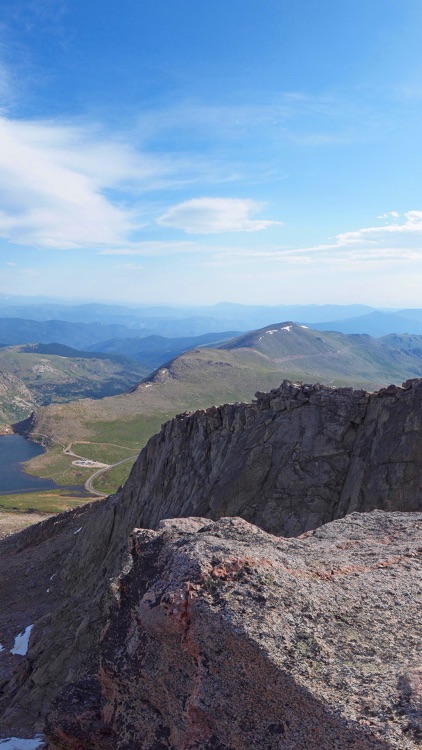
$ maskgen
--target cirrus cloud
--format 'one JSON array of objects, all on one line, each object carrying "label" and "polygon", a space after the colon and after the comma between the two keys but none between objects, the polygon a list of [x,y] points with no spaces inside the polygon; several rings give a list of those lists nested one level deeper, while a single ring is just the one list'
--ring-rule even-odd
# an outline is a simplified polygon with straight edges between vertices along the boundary
[{"label": "cirrus cloud", "polygon": [[204,172],[210,175],[210,181],[229,179],[220,166],[207,168],[204,162],[199,163],[195,158],[181,158],[163,154],[150,154],[141,152],[127,139],[117,136],[108,136],[97,126],[48,121],[16,120],[0,115],[0,237],[12,244],[43,248],[61,249],[130,247],[137,248],[134,238],[145,225],[153,221],[152,211],[146,202],[139,206],[139,195],[154,191],[195,183]]},{"label": "cirrus cloud", "polygon": [[12,243],[39,247],[68,249],[121,242],[135,226],[133,214],[105,195],[106,190],[120,188],[125,181],[142,176],[142,166],[130,149],[123,144],[100,138],[88,129],[44,122],[14,121],[2,116],[0,120],[0,236]]},{"label": "cirrus cloud", "polygon": [[210,234],[230,232],[256,232],[281,223],[276,221],[254,219],[250,218],[262,210],[262,204],[256,201],[248,199],[203,197],[185,201],[170,208],[157,219],[157,223],[165,227],[179,229],[189,234]]},{"label": "cirrus cloud", "polygon": [[[353,231],[342,233],[337,235],[334,247],[345,248],[362,246],[367,248],[369,252],[374,248],[383,250],[392,249],[414,249],[422,251],[422,211],[418,210],[410,210],[404,214],[404,221],[398,221],[379,227],[368,227]],[[395,219],[399,219],[399,212],[390,212],[390,216]]]},{"label": "cirrus cloud", "polygon": [[359,266],[363,269],[370,264],[378,267],[422,262],[422,210],[411,210],[404,213],[402,218],[398,212],[389,212],[377,218],[389,217],[395,220],[386,225],[366,227],[356,230],[344,232],[336,235],[331,242],[306,247],[270,246],[251,248],[232,248],[223,253],[219,251],[214,254],[211,265],[225,266],[249,263],[253,264],[260,260],[277,262],[292,266],[318,265],[322,264],[355,268]]}]

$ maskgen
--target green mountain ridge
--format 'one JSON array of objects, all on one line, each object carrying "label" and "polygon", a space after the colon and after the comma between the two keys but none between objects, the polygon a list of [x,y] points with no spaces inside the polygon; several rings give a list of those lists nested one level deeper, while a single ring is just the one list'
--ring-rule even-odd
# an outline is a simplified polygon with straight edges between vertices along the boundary
[{"label": "green mountain ridge", "polygon": [[29,416],[35,407],[49,404],[71,401],[78,398],[94,397],[99,398],[125,391],[148,374],[148,369],[139,363],[120,357],[101,355],[96,357],[90,353],[79,352],[60,345],[53,344],[48,346],[38,345],[8,347],[0,350],[0,373],[2,378],[0,393],[0,423],[7,424],[19,421]]},{"label": "green mountain ridge", "polygon": [[387,380],[400,380],[420,376],[422,372],[422,352],[417,349],[422,346],[422,336],[400,336],[396,334],[380,338],[374,338],[364,334],[352,334],[346,335],[336,332],[326,332],[318,331],[288,321],[281,324],[274,324],[263,329],[245,334],[230,342],[222,344],[220,348],[233,351],[250,350],[279,364],[282,370],[288,369],[296,373],[295,378],[320,379],[327,384],[339,385],[350,384],[371,390]]},{"label": "green mountain ridge", "polygon": [[66,358],[72,358],[108,360],[112,362],[117,362],[121,364],[130,364],[134,361],[131,358],[118,353],[114,354],[112,352],[108,353],[101,351],[86,351],[73,348],[59,343],[41,344],[29,344],[21,347],[20,351],[24,353],[37,354],[43,354],[54,355]]},{"label": "green mountain ridge", "polygon": [[[162,423],[179,413],[206,408],[215,404],[250,400],[258,390],[265,391],[278,387],[284,379],[308,382],[321,382],[327,385],[356,387],[371,391],[394,382],[399,383],[422,375],[422,354],[414,349],[422,349],[422,337],[389,336],[385,339],[374,339],[366,335],[350,335],[317,331],[286,321],[240,336],[215,348],[197,348],[184,353],[156,370],[128,393],[97,400],[87,399],[37,409],[33,420],[23,428],[32,435],[41,433],[63,444],[80,441],[101,444],[102,456],[107,461],[106,445],[119,444],[135,452],[140,450],[151,435],[158,431]],[[50,451],[49,455],[32,461],[30,470],[61,482],[72,483],[72,472],[67,465],[63,468],[63,457]],[[114,491],[118,485],[111,480],[100,486],[106,491]],[[116,481],[120,483],[126,477],[120,472]],[[96,456],[93,446],[91,456]]]}]

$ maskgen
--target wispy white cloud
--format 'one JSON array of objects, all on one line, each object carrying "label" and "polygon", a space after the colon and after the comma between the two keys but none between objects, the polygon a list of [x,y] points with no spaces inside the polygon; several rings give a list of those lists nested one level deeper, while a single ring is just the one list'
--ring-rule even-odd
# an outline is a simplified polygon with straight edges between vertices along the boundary
[{"label": "wispy white cloud", "polygon": [[160,256],[198,252],[206,252],[210,250],[209,246],[190,241],[175,242],[167,241],[157,241],[149,241],[133,242],[127,245],[114,248],[107,248],[98,252],[99,255],[120,256]]},{"label": "wispy white cloud", "polygon": [[[369,254],[373,251],[380,253],[391,251],[401,253],[403,258],[407,251],[420,253],[422,258],[422,211],[412,210],[404,213],[404,219],[383,226],[369,227],[338,234],[333,245],[321,245],[320,249],[356,249]],[[390,212],[391,218],[399,218],[397,212]]]},{"label": "wispy white cloud", "polygon": [[361,264],[363,268],[368,264],[389,265],[404,262],[422,261],[422,211],[413,210],[404,214],[401,220],[391,221],[396,217],[400,219],[398,212],[387,212],[382,218],[389,218],[390,223],[381,226],[367,227],[338,234],[332,241],[326,243],[301,247],[262,244],[258,243],[253,247],[231,246],[228,242],[224,245],[193,240],[175,242],[167,241],[154,241],[134,242],[129,245],[100,250],[99,255],[120,256],[165,256],[192,253],[202,257],[207,265],[227,267],[232,265],[255,264],[260,261],[264,262],[300,266],[329,264],[340,266]]},{"label": "wispy white cloud", "polygon": [[377,216],[378,219],[384,219],[391,220],[391,218],[399,218],[399,213],[396,211],[391,211],[387,212]]},{"label": "wispy white cloud", "polygon": [[317,147],[367,140],[385,130],[387,125],[385,113],[381,116],[372,98],[358,97],[352,100],[342,94],[299,92],[275,92],[264,102],[219,104],[212,104],[192,100],[188,100],[157,110],[144,112],[138,118],[138,129],[141,137],[148,141],[157,141],[169,134],[174,138],[175,134],[190,134],[194,141],[198,134],[202,140],[218,141],[222,140],[231,144],[231,148],[235,148],[236,143],[243,144],[251,137],[254,143],[259,132],[262,146],[273,142]]},{"label": "wispy white cloud", "polygon": [[[331,242],[312,246],[295,248],[287,247],[259,247],[255,249],[231,249],[215,253],[210,261],[212,265],[221,266],[255,264],[260,260],[293,266],[316,265],[349,266],[355,268],[359,265],[362,269],[369,265],[388,266],[411,262],[422,262],[422,211],[414,210],[405,213],[401,221],[396,221],[383,226],[367,227],[338,234]],[[399,218],[398,212],[389,212],[381,217]]]},{"label": "wispy white cloud", "polygon": [[128,148],[117,143],[94,138],[92,133],[81,128],[45,123],[12,121],[4,117],[0,119],[0,236],[13,243],[51,248],[72,248],[120,242],[135,227],[135,216],[114,204],[104,193],[107,188],[118,188],[124,180],[134,179],[136,175],[145,179],[145,168]]},{"label": "wispy white cloud", "polygon": [[97,127],[51,122],[12,120],[4,115],[0,120],[0,237],[15,244],[47,248],[69,249],[76,248],[132,248],[138,252],[134,237],[145,224],[153,222],[153,209],[140,199],[146,193],[166,188],[177,188],[199,182],[204,174],[210,174],[210,182],[230,179],[230,168],[210,163],[208,170],[203,159],[200,164],[194,157],[141,153],[128,139],[108,137]]},{"label": "wispy white cloud", "polygon": [[262,204],[250,199],[218,198],[203,197],[185,201],[170,208],[161,216],[157,219],[157,223],[163,226],[180,229],[189,234],[209,234],[231,232],[253,232],[260,231],[280,222],[250,218],[262,210]]}]

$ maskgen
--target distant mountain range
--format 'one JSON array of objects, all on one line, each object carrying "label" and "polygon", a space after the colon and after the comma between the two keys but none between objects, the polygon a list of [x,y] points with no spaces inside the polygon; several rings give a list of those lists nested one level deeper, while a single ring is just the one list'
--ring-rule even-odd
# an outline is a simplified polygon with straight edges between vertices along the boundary
[{"label": "distant mountain range", "polygon": [[[367,388],[379,387],[387,380],[396,381],[421,375],[422,310],[405,310],[402,315],[374,311],[358,317],[317,324],[278,323],[240,335],[234,331],[214,332],[196,336],[174,337],[125,335],[133,332],[129,327],[113,324],[54,321],[34,321],[17,318],[0,318],[0,339],[4,345],[18,339],[21,346],[0,348],[0,372],[9,376],[8,384],[3,381],[2,390],[3,418],[21,419],[35,406],[87,397],[96,398],[120,393],[132,387],[149,373],[170,362],[168,371],[173,373],[183,367],[184,375],[177,374],[177,379],[186,380],[186,387],[191,395],[195,390],[191,378],[199,384],[198,401],[193,400],[192,404],[208,405],[212,394],[215,400],[247,399],[253,396],[254,389],[274,387],[284,377],[338,384],[362,385]],[[367,336],[368,329],[378,334],[393,330],[400,331],[413,327],[421,334],[391,334],[380,338]],[[211,350],[226,358],[223,373],[210,366],[215,356]],[[336,327],[348,332],[361,328],[366,335],[352,334],[347,335],[330,330]],[[89,351],[81,350],[69,343],[83,341]],[[177,362],[178,356],[192,349],[196,352]],[[190,408],[191,402],[181,393],[183,408]],[[108,338],[97,340],[100,334],[113,334]],[[27,343],[37,337],[38,343]]]},{"label": "distant mountain range", "polygon": [[[0,341],[6,345],[56,342],[81,350],[100,351],[106,349],[117,353],[122,352],[142,361],[142,350],[136,341],[128,340],[155,336],[184,339],[208,335],[224,338],[235,331],[255,330],[268,325],[274,320],[290,320],[321,330],[348,333],[364,333],[377,337],[392,333],[422,334],[422,309],[405,309],[398,311],[382,311],[363,305],[351,305],[253,306],[224,303],[205,307],[180,307],[160,306],[130,307],[97,304],[71,305],[46,303],[40,304],[12,304],[0,299]],[[170,358],[183,350],[176,345],[175,349],[168,348]],[[124,350],[124,345],[116,342],[125,338],[128,351]],[[194,342],[185,344],[179,346],[189,347],[199,345]],[[148,346],[152,352],[153,342]]]},{"label": "distant mountain range", "polygon": [[422,310],[404,310],[397,313],[387,313],[376,311],[357,317],[346,319],[338,319],[327,322],[309,324],[315,329],[326,331],[336,331],[348,334],[354,333],[367,334],[374,337],[380,337],[392,333],[405,334],[418,334],[422,335]]},{"label": "distant mountain range", "polygon": [[127,338],[116,338],[93,345],[88,348],[93,357],[98,352],[113,354],[124,354],[132,359],[140,362],[152,370],[173,359],[184,352],[197,347],[208,346],[216,346],[240,334],[236,331],[227,331],[219,333],[215,332],[196,336],[173,338],[158,336],[154,336]]},{"label": "distant mountain range", "polygon": [[[393,334],[382,338],[319,331],[287,321],[244,334],[213,348],[201,347],[186,352],[158,368],[128,393],[96,400],[91,399],[39,408],[27,430],[46,434],[61,442],[84,440],[129,446],[139,450],[150,436],[159,429],[160,425],[175,414],[223,403],[250,400],[258,390],[266,391],[279,386],[283,379],[339,386],[361,387],[370,390],[422,376],[422,336]],[[54,475],[55,465],[53,455],[49,471]]]},{"label": "distant mountain range", "polygon": [[38,343],[47,344],[53,342],[62,344],[79,349],[83,349],[101,339],[103,340],[115,337],[133,335],[132,331],[125,326],[111,325],[105,325],[101,323],[75,323],[59,320],[39,321],[30,319],[14,318],[0,318],[0,340],[7,345]]},{"label": "distant mountain range", "polygon": [[[124,325],[132,329],[145,330],[147,335],[158,333],[162,335],[198,335],[214,330],[244,330],[262,327],[272,320],[281,320],[292,319],[301,322],[307,321],[316,323],[328,320],[354,317],[372,312],[374,307],[362,305],[284,305],[272,306],[223,303],[207,306],[185,306],[157,305],[129,306],[92,303],[77,305],[61,303],[13,303],[10,299],[0,298],[0,318],[21,318],[42,321],[58,320],[79,323],[96,323]],[[190,330],[182,331],[183,326],[190,327]],[[174,333],[169,332],[174,325]],[[195,330],[202,326],[204,330]]]}]

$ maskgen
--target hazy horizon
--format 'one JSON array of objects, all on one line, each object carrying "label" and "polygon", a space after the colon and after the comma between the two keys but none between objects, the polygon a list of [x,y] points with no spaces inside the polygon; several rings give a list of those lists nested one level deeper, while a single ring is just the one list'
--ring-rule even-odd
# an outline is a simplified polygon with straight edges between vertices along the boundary
[{"label": "hazy horizon", "polygon": [[277,308],[290,307],[364,307],[379,311],[398,311],[406,307],[388,307],[376,306],[364,303],[333,303],[329,301],[317,303],[307,302],[295,303],[275,302],[274,304],[262,303],[235,302],[227,299],[221,299],[213,303],[191,304],[187,302],[172,302],[167,300],[159,299],[152,302],[130,301],[123,299],[115,299],[87,297],[70,297],[55,295],[13,295],[5,293],[0,290],[0,306],[6,302],[13,305],[30,304],[60,304],[72,306],[95,304],[126,307],[130,308],[139,307],[164,307],[186,309],[195,309],[230,306],[244,306],[249,308],[260,307]]},{"label": "hazy horizon", "polygon": [[[407,304],[392,306],[373,305],[366,302],[349,302],[337,303],[329,300],[322,302],[287,302],[281,301],[272,303],[262,302],[237,302],[227,299],[220,299],[215,302],[205,303],[176,302],[159,298],[150,302],[144,302],[140,300],[114,299],[97,297],[81,297],[57,295],[12,295],[0,290],[0,305],[6,301],[13,305],[28,304],[48,304],[79,305],[93,304],[125,306],[129,308],[134,307],[153,307],[188,308],[196,309],[229,305],[237,306],[278,308],[283,307],[323,307],[327,306],[340,307],[365,307],[372,310],[395,312],[413,307]],[[422,309],[422,301],[419,308]]]},{"label": "hazy horizon", "polygon": [[393,309],[418,306],[422,281],[421,125],[422,5],[415,0],[321,1],[253,0],[200,4],[195,0],[128,1],[122,6],[108,0],[39,0],[5,0],[0,9],[0,288],[1,294],[77,297],[111,303],[192,305],[215,304],[223,300],[244,304],[360,304]]}]

